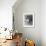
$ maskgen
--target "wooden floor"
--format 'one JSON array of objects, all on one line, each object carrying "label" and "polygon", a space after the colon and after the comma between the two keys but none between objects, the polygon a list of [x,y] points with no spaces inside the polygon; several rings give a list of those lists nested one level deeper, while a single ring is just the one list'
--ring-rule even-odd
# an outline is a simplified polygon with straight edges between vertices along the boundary
[{"label": "wooden floor", "polygon": [[0,46],[16,46],[15,43],[15,39],[11,40],[6,40],[6,42],[2,43]]}]

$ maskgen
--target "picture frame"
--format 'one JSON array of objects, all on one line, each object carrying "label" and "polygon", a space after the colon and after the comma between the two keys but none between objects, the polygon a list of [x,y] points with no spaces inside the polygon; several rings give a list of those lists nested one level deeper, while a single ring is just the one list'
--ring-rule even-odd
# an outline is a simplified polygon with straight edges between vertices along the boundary
[{"label": "picture frame", "polygon": [[24,13],[23,16],[23,26],[26,27],[34,27],[34,13],[32,12],[30,13]]}]

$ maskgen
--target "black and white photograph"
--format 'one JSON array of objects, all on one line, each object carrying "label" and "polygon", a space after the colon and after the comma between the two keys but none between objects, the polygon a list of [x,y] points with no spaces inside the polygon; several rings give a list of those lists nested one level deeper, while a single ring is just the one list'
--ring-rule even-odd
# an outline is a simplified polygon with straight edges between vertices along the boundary
[{"label": "black and white photograph", "polygon": [[24,14],[23,17],[23,23],[24,27],[34,27],[34,14],[32,13],[28,14]]}]

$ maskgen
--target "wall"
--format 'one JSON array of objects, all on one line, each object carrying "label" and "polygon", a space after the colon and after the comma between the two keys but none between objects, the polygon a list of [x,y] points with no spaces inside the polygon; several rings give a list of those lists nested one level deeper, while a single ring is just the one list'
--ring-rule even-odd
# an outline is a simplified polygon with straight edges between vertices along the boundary
[{"label": "wall", "polygon": [[41,36],[42,46],[46,46],[46,0],[42,0],[41,3],[41,13],[40,22],[41,24],[40,23],[41,27]]},{"label": "wall", "polygon": [[12,29],[12,8],[13,4],[17,1],[15,0],[0,0],[0,27],[6,27],[10,29]]},{"label": "wall", "polygon": [[[27,39],[25,38],[29,39],[34,40],[36,45],[37,46],[41,46],[41,19],[40,21],[41,15],[41,0],[23,0],[19,5],[18,3],[17,8],[15,4],[13,7],[13,10],[15,22],[14,21],[15,27],[16,30],[17,28],[18,32],[22,32],[23,34],[24,39]],[[29,13],[33,12],[35,17],[35,27],[29,28],[24,28],[23,25],[23,14],[25,13],[28,12],[28,13],[31,12]]]}]

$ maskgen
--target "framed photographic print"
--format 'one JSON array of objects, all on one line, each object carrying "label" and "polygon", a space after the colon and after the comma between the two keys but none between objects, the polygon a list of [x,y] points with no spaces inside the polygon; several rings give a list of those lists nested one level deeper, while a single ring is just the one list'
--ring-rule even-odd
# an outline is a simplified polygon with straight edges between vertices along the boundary
[{"label": "framed photographic print", "polygon": [[23,16],[23,26],[26,27],[34,27],[34,13],[24,13]]}]

